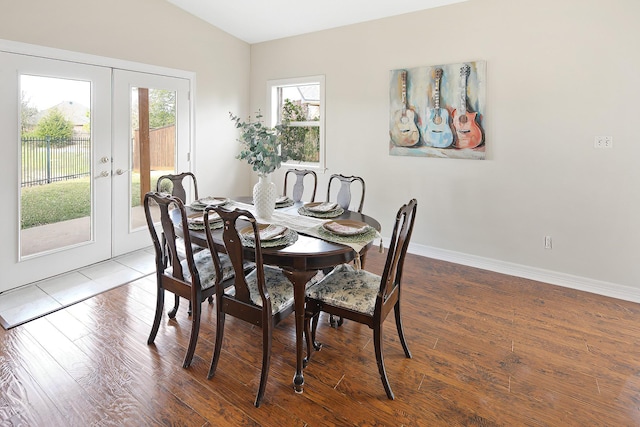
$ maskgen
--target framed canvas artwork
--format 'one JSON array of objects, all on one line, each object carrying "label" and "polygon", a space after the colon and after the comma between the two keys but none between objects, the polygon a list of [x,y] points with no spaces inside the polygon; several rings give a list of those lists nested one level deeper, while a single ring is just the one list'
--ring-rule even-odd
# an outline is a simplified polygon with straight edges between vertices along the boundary
[{"label": "framed canvas artwork", "polygon": [[469,62],[392,70],[390,76],[389,155],[474,159],[484,159],[486,144],[484,125],[485,120],[486,74],[486,61],[474,61]]}]

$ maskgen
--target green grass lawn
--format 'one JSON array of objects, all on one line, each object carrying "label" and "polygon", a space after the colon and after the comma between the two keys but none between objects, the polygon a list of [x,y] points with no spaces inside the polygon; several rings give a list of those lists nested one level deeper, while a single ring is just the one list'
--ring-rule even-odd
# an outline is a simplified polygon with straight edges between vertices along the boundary
[{"label": "green grass lawn", "polygon": [[[89,216],[91,211],[90,177],[85,178],[58,182],[38,186],[21,188],[21,229],[23,229]],[[140,180],[139,174],[133,174],[132,179],[131,206],[140,206]],[[155,190],[157,178],[165,172],[152,172],[151,183],[151,188]]]}]

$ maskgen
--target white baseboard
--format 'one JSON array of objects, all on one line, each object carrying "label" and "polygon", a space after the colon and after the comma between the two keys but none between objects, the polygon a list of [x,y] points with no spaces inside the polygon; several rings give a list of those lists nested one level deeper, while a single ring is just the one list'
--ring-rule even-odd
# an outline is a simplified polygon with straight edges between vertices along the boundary
[{"label": "white baseboard", "polygon": [[633,302],[640,303],[640,293],[638,289],[623,285],[538,268],[452,251],[418,244],[410,244],[408,251],[413,254],[455,263],[528,279],[601,295]]}]

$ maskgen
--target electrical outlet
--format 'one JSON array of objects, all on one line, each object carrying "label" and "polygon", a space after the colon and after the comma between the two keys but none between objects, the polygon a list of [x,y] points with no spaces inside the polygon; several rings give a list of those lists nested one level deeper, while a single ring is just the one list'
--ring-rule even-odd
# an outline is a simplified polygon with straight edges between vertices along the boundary
[{"label": "electrical outlet", "polygon": [[544,248],[547,249],[552,249],[552,240],[551,236],[545,236],[544,239]]},{"label": "electrical outlet", "polygon": [[613,148],[613,137],[611,136],[595,136],[594,139],[594,148]]}]

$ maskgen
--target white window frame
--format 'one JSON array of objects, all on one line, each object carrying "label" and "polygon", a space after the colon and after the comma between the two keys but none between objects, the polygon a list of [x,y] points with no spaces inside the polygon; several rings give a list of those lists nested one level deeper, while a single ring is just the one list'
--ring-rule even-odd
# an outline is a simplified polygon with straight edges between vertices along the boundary
[{"label": "white window frame", "polygon": [[[326,171],[325,153],[326,149],[325,138],[325,75],[312,76],[271,80],[267,81],[267,107],[266,116],[269,121],[269,125],[272,127],[278,124],[278,89],[282,87],[316,83],[320,85],[319,94],[320,101],[319,110],[320,114],[319,127],[319,162],[305,162],[289,160],[283,163],[284,166],[318,170],[322,172]],[[292,126],[304,126],[309,124],[309,122],[301,122]]]}]

